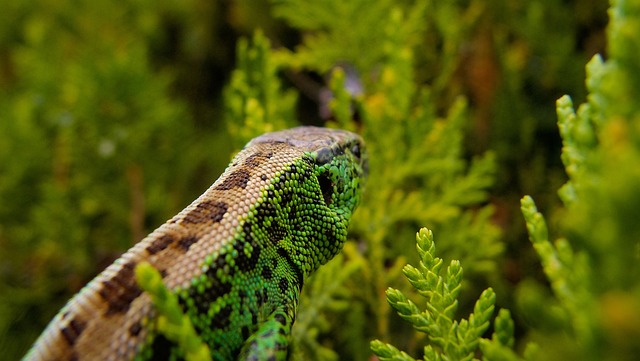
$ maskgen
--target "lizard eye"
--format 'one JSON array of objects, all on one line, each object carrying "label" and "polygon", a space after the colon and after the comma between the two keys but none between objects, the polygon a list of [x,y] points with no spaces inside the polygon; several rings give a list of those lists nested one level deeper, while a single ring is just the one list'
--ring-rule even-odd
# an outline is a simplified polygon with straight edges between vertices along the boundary
[{"label": "lizard eye", "polygon": [[351,148],[351,153],[358,159],[362,158],[361,157],[361,152],[360,147],[358,144],[354,144]]},{"label": "lizard eye", "polygon": [[320,174],[317,178],[319,183],[322,194],[326,205],[329,206],[332,202],[333,185],[331,179],[325,174]]}]

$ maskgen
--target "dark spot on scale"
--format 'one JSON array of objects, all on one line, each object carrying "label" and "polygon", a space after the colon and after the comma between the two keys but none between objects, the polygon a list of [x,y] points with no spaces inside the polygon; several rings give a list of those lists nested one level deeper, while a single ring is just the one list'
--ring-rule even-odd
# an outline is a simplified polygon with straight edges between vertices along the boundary
[{"label": "dark spot on scale", "polygon": [[274,219],[271,223],[267,230],[268,235],[270,240],[273,244],[278,244],[278,242],[285,238],[287,234],[287,230],[280,223]]},{"label": "dark spot on scale", "polygon": [[215,189],[220,190],[229,190],[235,188],[245,189],[247,185],[250,178],[250,174],[248,170],[244,169],[239,170],[235,171],[228,175],[220,184],[215,187]]},{"label": "dark spot on scale", "polygon": [[302,215],[300,215],[299,212],[300,212],[297,206],[293,205],[294,206],[290,207],[288,214],[289,219],[297,219],[301,220],[303,219],[307,220],[309,218]]},{"label": "dark spot on scale", "polygon": [[277,182],[273,184],[273,189],[277,191],[283,190],[285,186],[285,182],[282,179],[282,174],[278,179],[278,181]]},{"label": "dark spot on scale", "polygon": [[292,191],[287,191],[283,193],[281,199],[281,206],[283,209],[286,208],[290,208],[293,198],[294,195]]},{"label": "dark spot on scale", "polygon": [[250,236],[252,233],[252,227],[251,222],[248,221],[244,223],[242,227],[243,229],[243,231],[246,236]]},{"label": "dark spot on scale", "polygon": [[151,255],[153,255],[167,248],[170,244],[174,242],[174,238],[168,235],[162,235],[151,242],[151,244],[146,248],[147,252]]},{"label": "dark spot on scale", "polygon": [[68,324],[68,325],[62,328],[61,332],[64,338],[70,346],[73,346],[85,328],[86,326],[86,322],[73,318]]},{"label": "dark spot on scale", "polygon": [[334,230],[331,229],[331,227],[324,227],[321,231],[323,235],[324,239],[328,240],[333,247],[337,247],[338,246],[338,242],[336,240],[337,237]]},{"label": "dark spot on scale", "polygon": [[227,304],[227,305],[220,309],[220,311],[213,316],[212,321],[212,325],[216,328],[224,328],[226,327],[231,323],[230,316],[233,309],[231,304]]},{"label": "dark spot on scale", "polygon": [[226,258],[223,256],[215,259],[212,264],[212,268],[209,269],[207,273],[211,277],[216,277],[217,279],[216,271],[217,269],[221,269],[225,267],[227,264]]},{"label": "dark spot on scale", "polygon": [[[217,274],[217,270],[222,268],[227,264],[223,257],[218,257],[212,265],[205,273],[208,278],[214,283],[212,288],[221,286],[223,284],[227,284],[227,282],[223,282],[218,278]],[[217,295],[218,297],[229,292],[224,292]],[[229,291],[232,285],[228,284]]]},{"label": "dark spot on scale", "polygon": [[272,269],[267,266],[265,266],[262,268],[261,275],[265,280],[269,280],[272,279],[273,275]]},{"label": "dark spot on scale", "polygon": [[306,155],[302,157],[302,161],[308,165],[310,165],[310,166],[314,164],[314,160],[311,156],[307,155]]},{"label": "dark spot on scale", "polygon": [[268,177],[267,176],[266,174],[263,174],[260,176],[261,180],[266,181]]},{"label": "dark spot on scale", "polygon": [[237,264],[238,262],[239,260],[240,262],[241,257],[245,257],[246,259],[246,255],[244,254],[244,250],[246,243],[244,240],[236,240],[234,244],[233,245],[234,250],[236,250],[238,255],[236,261]]},{"label": "dark spot on scale", "polygon": [[298,290],[302,288],[304,280],[303,274],[301,270],[297,264],[293,262],[289,253],[287,250],[281,247],[277,247],[277,252],[280,257],[286,261],[292,271],[295,273]]},{"label": "dark spot on scale", "polygon": [[130,261],[122,265],[121,269],[110,279],[103,282],[101,288],[97,293],[108,303],[108,308],[105,315],[110,316],[116,314],[126,313],[129,309],[130,305],[142,292],[137,284],[134,273],[135,263]]},{"label": "dark spot on scale", "polygon": [[141,330],[142,330],[142,326],[141,322],[138,321],[131,325],[128,331],[129,331],[129,334],[134,337],[138,336]]},{"label": "dark spot on scale", "polygon": [[279,288],[282,293],[285,293],[289,287],[289,283],[287,279],[285,278],[281,278],[278,284]]},{"label": "dark spot on scale", "polygon": [[211,283],[207,288],[200,288],[196,286],[190,286],[186,296],[180,297],[179,301],[184,310],[187,303],[185,298],[193,300],[193,305],[195,305],[195,311],[200,315],[207,315],[211,304],[212,303],[231,292],[232,288],[232,284],[226,280],[221,280],[217,274],[217,270],[225,266],[226,262],[223,257],[218,257],[215,262],[215,263],[210,266],[204,274]]},{"label": "dark spot on scale", "polygon": [[269,298],[267,293],[265,289],[255,290],[255,294],[257,301],[257,303],[260,305],[265,303],[268,302]]},{"label": "dark spot on scale", "polygon": [[211,304],[221,297],[227,294],[231,291],[232,287],[230,283],[226,282],[222,282],[216,278],[211,287],[203,291],[205,292],[199,292],[196,287],[192,287],[189,291],[189,297],[193,299],[196,310],[198,314],[203,315],[207,315]]},{"label": "dark spot on scale", "polygon": [[[238,241],[234,244],[234,248],[238,255],[236,259],[236,265],[240,271],[245,272],[253,269],[257,263],[259,257],[261,252],[261,248],[255,240],[253,236],[251,223],[246,221],[243,225],[244,238],[242,241]],[[245,245],[250,244],[252,249],[249,255],[246,254],[245,249]]]},{"label": "dark spot on scale", "polygon": [[[244,245],[237,247],[242,249],[238,251],[238,256],[236,260],[236,264],[239,271],[245,272],[249,271],[253,269],[257,263],[261,253],[261,249],[259,245],[250,237],[244,240],[247,241],[252,245],[252,251],[248,256],[244,250]],[[237,243],[243,243],[242,241]]]},{"label": "dark spot on scale", "polygon": [[255,168],[259,166],[263,163],[268,160],[273,156],[273,152],[267,153],[257,152],[247,157],[247,158],[244,163],[244,165],[250,168]]},{"label": "dark spot on scale", "polygon": [[204,201],[200,203],[184,217],[183,222],[195,224],[199,223],[214,222],[220,222],[227,211],[228,207],[226,203],[218,201]]},{"label": "dark spot on scale", "polygon": [[178,247],[185,252],[188,251],[191,246],[199,240],[199,238],[194,236],[188,236],[181,238],[177,243]]}]

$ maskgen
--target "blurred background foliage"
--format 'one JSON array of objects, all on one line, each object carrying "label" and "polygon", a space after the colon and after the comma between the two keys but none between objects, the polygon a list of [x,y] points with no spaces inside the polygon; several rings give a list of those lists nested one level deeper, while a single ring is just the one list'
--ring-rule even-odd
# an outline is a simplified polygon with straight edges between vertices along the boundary
[{"label": "blurred background foliage", "polygon": [[[388,306],[384,291],[390,286],[416,296],[400,271],[407,262],[417,263],[414,234],[423,225],[438,233],[438,255],[446,260],[460,259],[466,273],[458,313],[468,316],[482,290],[490,286],[496,291],[498,306],[511,309],[516,329],[516,351],[530,339],[561,353],[561,340],[544,335],[566,335],[566,318],[549,299],[552,289],[527,235],[518,199],[530,194],[545,215],[552,234],[576,235],[581,246],[595,253],[608,250],[588,233],[613,227],[606,244],[617,246],[616,255],[637,256],[637,238],[634,230],[612,220],[636,221],[638,190],[631,173],[616,177],[625,181],[606,183],[620,193],[607,193],[596,187],[594,198],[573,215],[564,208],[556,191],[568,180],[561,159],[561,144],[554,101],[568,93],[577,105],[587,101],[584,66],[596,52],[608,57],[606,0],[495,0],[419,1],[181,0],[73,0],[25,0],[0,3],[0,355],[7,359],[19,358],[66,300],[121,253],[190,202],[218,177],[235,151],[257,134],[298,124],[338,126],[362,133],[370,151],[371,174],[364,200],[351,226],[351,240],[340,255],[306,283],[294,332],[294,359],[370,359],[369,341],[377,337],[419,357],[427,340],[402,322]],[[603,291],[595,309],[610,317],[605,329],[620,337],[597,347],[615,346],[629,333],[637,332],[637,294],[623,293],[638,281],[630,273],[617,291]],[[603,111],[599,118],[621,118],[596,136],[611,145],[639,124],[632,112]],[[625,273],[609,258],[597,263],[607,283]],[[630,153],[622,159],[628,170],[640,160]],[[610,207],[596,212],[587,205],[603,203]],[[584,228],[598,218],[601,228]]]}]

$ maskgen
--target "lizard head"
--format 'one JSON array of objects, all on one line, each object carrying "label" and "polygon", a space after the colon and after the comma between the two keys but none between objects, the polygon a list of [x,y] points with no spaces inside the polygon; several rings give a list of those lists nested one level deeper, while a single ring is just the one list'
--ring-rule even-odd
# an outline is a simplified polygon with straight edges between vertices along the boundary
[{"label": "lizard head", "polygon": [[[368,170],[368,160],[365,145],[361,137],[351,132],[341,130],[304,126],[263,135],[252,140],[247,147],[253,148],[261,143],[268,144],[270,148],[283,147],[279,154],[289,154],[291,161],[282,173],[277,174],[267,194],[273,194],[263,207],[269,210],[258,210],[262,217],[276,211],[275,222],[271,220],[266,222],[272,226],[279,222],[286,224],[278,228],[288,229],[289,238],[278,247],[284,247],[291,253],[296,255],[298,267],[306,276],[337,254],[346,240],[348,225],[352,214],[360,200]],[[274,232],[276,239],[280,239],[285,232]]]},{"label": "lizard head", "polygon": [[368,160],[365,145],[361,137],[353,133],[341,131],[333,144],[324,146],[312,152],[311,156],[315,163],[316,175],[325,204],[339,215],[348,219],[360,201],[362,192],[368,171]]},{"label": "lizard head", "polygon": [[309,126],[302,126],[286,130],[266,134],[254,139],[249,145],[257,143],[283,142],[303,151],[313,164],[314,170],[322,195],[325,205],[338,215],[348,220],[361,199],[361,195],[368,172],[368,157],[363,139],[358,135],[349,131]]}]

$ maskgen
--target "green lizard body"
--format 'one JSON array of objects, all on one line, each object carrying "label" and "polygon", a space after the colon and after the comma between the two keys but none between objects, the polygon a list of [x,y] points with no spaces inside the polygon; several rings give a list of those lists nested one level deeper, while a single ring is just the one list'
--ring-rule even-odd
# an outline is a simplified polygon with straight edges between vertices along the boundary
[{"label": "green lizard body", "polygon": [[55,317],[27,355],[25,360],[84,360],[179,359],[184,357],[182,350],[166,338],[157,328],[158,314],[150,297],[136,282],[135,267],[146,261],[161,273],[163,283],[178,297],[178,303],[210,350],[212,360],[252,359],[286,359],[290,330],[294,321],[299,294],[305,278],[339,252],[346,238],[348,221],[359,200],[367,166],[364,144],[360,137],[350,132],[311,127],[300,127],[263,135],[253,140],[237,155],[221,177],[199,198],[128,251],[86,286]]}]

